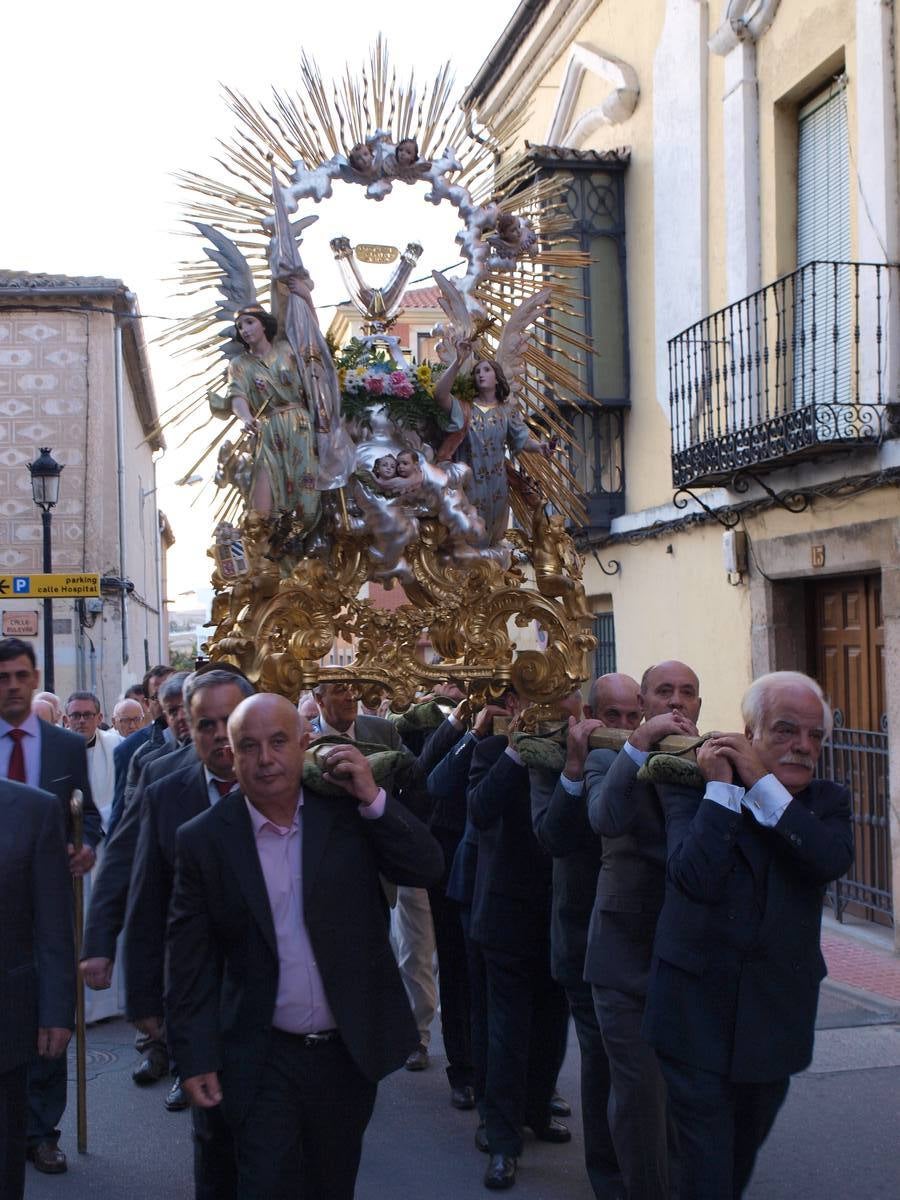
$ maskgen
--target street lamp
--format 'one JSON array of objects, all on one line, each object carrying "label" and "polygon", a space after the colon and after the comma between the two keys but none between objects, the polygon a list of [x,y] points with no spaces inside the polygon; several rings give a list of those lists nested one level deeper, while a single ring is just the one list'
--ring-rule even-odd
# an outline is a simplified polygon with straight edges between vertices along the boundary
[{"label": "street lamp", "polygon": [[[29,466],[34,503],[42,510],[43,542],[43,570],[46,575],[52,573],[51,538],[51,509],[58,503],[60,476],[63,466],[52,457],[50,448],[41,448],[39,457]],[[54,691],[54,667],[52,598],[45,597],[43,603],[44,625],[44,685],[47,691]]]}]

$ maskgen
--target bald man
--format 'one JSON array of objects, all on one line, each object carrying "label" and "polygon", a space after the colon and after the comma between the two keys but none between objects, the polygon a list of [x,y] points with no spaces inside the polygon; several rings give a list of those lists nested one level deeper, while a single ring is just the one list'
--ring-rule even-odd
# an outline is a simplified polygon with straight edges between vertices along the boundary
[{"label": "bald man", "polygon": [[581,1099],[586,1168],[596,1200],[615,1200],[622,1195],[622,1182],[607,1116],[610,1088],[609,1066],[594,1008],[591,988],[583,976],[588,930],[602,858],[601,840],[592,832],[588,819],[583,771],[591,732],[601,727],[634,730],[642,719],[638,683],[627,674],[613,673],[598,677],[591,690],[590,703],[584,706],[584,720],[570,714],[565,764],[559,776],[536,766],[530,770],[532,818],[536,838],[553,857],[553,899],[551,921],[551,967],[554,978],[565,988],[581,1052]]},{"label": "bald man", "polygon": [[143,726],[145,717],[145,711],[139,701],[129,698],[122,698],[114,707],[112,718],[113,728],[124,738],[135,732]]},{"label": "bald man", "polygon": [[665,817],[653,787],[636,778],[652,747],[668,735],[696,736],[701,700],[697,675],[687,664],[669,659],[649,668],[642,677],[639,701],[644,721],[635,728],[620,753],[594,749],[584,763],[589,819],[594,832],[602,837],[603,855],[587,942],[585,977],[592,986],[594,1006],[609,1061],[613,1098],[610,1125],[628,1200],[669,1200],[673,1136],[667,1116],[665,1084],[655,1054],[642,1039],[640,1029],[644,1009],[655,925],[663,901],[666,863]]},{"label": "bald man", "polygon": [[299,1195],[331,1200],[352,1200],[364,1133],[373,1109],[378,1079],[400,1067],[417,1043],[417,1032],[388,939],[387,907],[378,873],[401,885],[427,887],[442,874],[441,849],[422,824],[375,783],[367,758],[353,745],[338,744],[327,756],[322,792],[302,783],[304,756],[310,737],[309,725],[286,698],[259,694],[240,703],[227,724],[239,789],[178,830],[175,884],[170,912],[167,1015],[171,1043],[185,1091],[194,1105],[210,1108],[220,1103],[236,1138],[239,1200],[278,1200]]}]

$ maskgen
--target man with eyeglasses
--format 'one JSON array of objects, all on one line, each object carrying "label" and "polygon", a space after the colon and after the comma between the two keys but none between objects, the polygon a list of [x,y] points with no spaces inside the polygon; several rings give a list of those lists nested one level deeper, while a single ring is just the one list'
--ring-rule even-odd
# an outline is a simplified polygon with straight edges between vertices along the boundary
[{"label": "man with eyeglasses", "polygon": [[[215,805],[236,788],[233,755],[226,728],[231,714],[245,698],[254,694],[256,689],[244,677],[219,669],[189,676],[182,693],[197,760],[151,784],[145,792],[140,819],[140,829],[131,877],[125,926],[127,1011],[130,1018],[147,1037],[163,1042],[164,1008],[163,999],[166,946],[166,920],[173,886],[177,830],[186,822]],[[219,1110],[193,1108],[195,1193],[198,1200],[227,1200],[236,1191],[233,1146]],[[169,1112],[186,1108],[189,1104],[177,1077],[164,1102]]]},{"label": "man with eyeglasses", "polygon": [[124,739],[145,726],[145,711],[142,705],[137,699],[126,697],[117,702],[113,710],[111,725],[120,735]]},{"label": "man with eyeglasses", "polygon": [[84,739],[92,793],[106,831],[113,800],[115,779],[114,750],[123,739],[115,729],[106,730],[101,728],[103,715],[99,699],[94,693],[87,691],[75,691],[66,700],[64,718],[66,726]]},{"label": "man with eyeglasses", "polygon": [[818,682],[797,672],[781,671],[762,676],[751,685],[742,702],[743,733],[713,734],[697,752],[697,763],[706,781],[705,790],[683,785],[656,783],[665,814],[668,850],[666,895],[657,926],[643,1034],[658,1054],[679,1136],[680,1195],[696,1200],[743,1196],[758,1153],[786,1097],[791,1075],[806,1068],[811,1060],[819,985],[826,971],[819,943],[824,886],[847,871],[854,853],[848,788],[813,776],[821,751],[831,731],[832,713]]},{"label": "man with eyeglasses", "polygon": [[[81,971],[88,986],[101,991],[110,988],[118,938],[124,923],[129,883],[139,828],[139,822],[144,790],[154,780],[182,767],[195,757],[181,691],[189,674],[182,672],[170,675],[159,690],[159,706],[167,722],[169,736],[159,746],[147,742],[134,753],[131,766],[137,761],[137,780],[120,821],[108,841],[102,866],[93,888],[86,921],[82,951]],[[133,1081],[140,1086],[153,1083],[169,1074],[169,1057],[165,1042],[140,1032],[135,1043],[142,1060],[132,1074]]]}]

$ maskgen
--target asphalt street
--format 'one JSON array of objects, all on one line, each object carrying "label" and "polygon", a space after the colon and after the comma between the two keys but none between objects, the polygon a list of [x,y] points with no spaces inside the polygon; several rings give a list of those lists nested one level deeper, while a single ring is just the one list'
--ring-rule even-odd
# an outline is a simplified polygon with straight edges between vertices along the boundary
[{"label": "asphalt street", "polygon": [[[794,1079],[786,1105],[761,1156],[746,1200],[896,1200],[900,1195],[900,1159],[897,1154],[897,1134],[900,1129],[900,1007],[827,983],[822,990],[815,1056],[811,1069]],[[189,1200],[193,1196],[189,1114],[167,1114],[163,1107],[164,1084],[140,1090],[129,1079],[135,1060],[130,1026],[114,1019],[89,1029],[89,1154],[76,1153],[74,1059],[70,1054],[70,1104],[64,1119],[62,1144],[71,1165],[66,1176],[41,1176],[29,1165],[26,1190],[27,1200],[119,1200],[124,1196]],[[486,1160],[473,1146],[475,1116],[450,1107],[439,1032],[434,1032],[431,1069],[417,1074],[399,1071],[381,1084],[374,1117],[366,1136],[357,1200],[449,1200],[487,1195],[481,1182]],[[573,1143],[563,1147],[527,1141],[513,1194],[524,1200],[593,1200],[583,1169],[578,1106],[578,1048],[572,1035],[559,1089],[573,1105]]]}]

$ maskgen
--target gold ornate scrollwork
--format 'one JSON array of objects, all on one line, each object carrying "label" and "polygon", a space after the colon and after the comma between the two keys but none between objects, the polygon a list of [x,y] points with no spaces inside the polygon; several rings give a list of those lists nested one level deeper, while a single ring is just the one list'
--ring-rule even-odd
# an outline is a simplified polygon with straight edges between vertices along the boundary
[{"label": "gold ornate scrollwork", "polygon": [[[352,679],[389,693],[393,708],[402,709],[414,699],[416,690],[452,676],[466,682],[473,696],[488,699],[510,684],[541,714],[551,713],[553,704],[587,677],[587,658],[595,644],[580,579],[580,561],[561,522],[535,516],[534,546],[520,533],[516,540],[522,559],[529,549],[534,562],[535,585],[529,585],[521,567],[507,568],[492,558],[475,558],[469,562],[448,561],[427,529],[408,552],[413,581],[405,587],[409,602],[390,610],[377,606],[360,594],[368,576],[364,541],[337,532],[328,558],[304,558],[280,581],[264,553],[269,539],[259,523],[249,523],[241,532],[247,569],[229,581],[217,570],[213,614],[218,628],[207,645],[212,659],[233,661],[263,688],[295,698],[319,679]],[[510,630],[537,622],[546,636],[545,650],[518,650]],[[339,635],[355,646],[355,659],[345,667],[321,666]],[[416,651],[425,632],[442,660],[438,665],[423,664]]]}]

